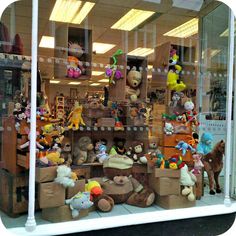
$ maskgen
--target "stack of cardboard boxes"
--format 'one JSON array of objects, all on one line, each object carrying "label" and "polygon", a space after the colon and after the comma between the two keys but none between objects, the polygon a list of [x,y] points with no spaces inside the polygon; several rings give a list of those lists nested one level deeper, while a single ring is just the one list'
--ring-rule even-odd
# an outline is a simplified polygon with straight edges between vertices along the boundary
[{"label": "stack of cardboard boxes", "polygon": [[181,195],[180,174],[180,170],[154,168],[152,173],[150,174],[149,179],[149,184],[151,188],[155,191],[156,195],[156,204],[163,208],[168,209],[181,208],[185,208],[195,206],[196,201],[189,201],[186,196]]},{"label": "stack of cardboard boxes", "polygon": [[85,191],[85,180],[83,179],[77,180],[74,187],[64,188],[62,185],[55,182],[54,181],[57,175],[57,166],[51,166],[53,167],[36,168],[36,180],[39,184],[38,189],[39,206],[42,210],[42,218],[51,222],[60,222],[64,221],[77,220],[83,217],[88,215],[89,210],[81,210],[78,217],[73,219],[71,213],[70,206],[65,204],[65,200],[73,197],[76,193]]}]

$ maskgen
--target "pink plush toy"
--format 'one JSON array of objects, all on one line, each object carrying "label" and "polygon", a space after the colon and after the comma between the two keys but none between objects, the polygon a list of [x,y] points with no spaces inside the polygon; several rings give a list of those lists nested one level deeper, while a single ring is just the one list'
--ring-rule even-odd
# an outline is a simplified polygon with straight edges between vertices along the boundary
[{"label": "pink plush toy", "polygon": [[202,167],[204,167],[204,166],[201,160],[201,155],[199,154],[195,154],[191,157],[193,157],[194,163],[194,168],[192,172],[192,173],[196,175],[196,174],[200,174],[201,172]]}]

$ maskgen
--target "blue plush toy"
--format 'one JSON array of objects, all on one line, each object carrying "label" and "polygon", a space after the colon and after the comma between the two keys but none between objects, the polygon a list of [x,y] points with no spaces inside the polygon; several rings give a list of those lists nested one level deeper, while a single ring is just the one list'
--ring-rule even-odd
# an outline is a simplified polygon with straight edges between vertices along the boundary
[{"label": "blue plush toy", "polygon": [[196,149],[197,149],[196,151],[198,154],[205,155],[211,152],[213,148],[212,144],[213,140],[213,137],[211,133],[203,133],[200,140],[199,144],[198,144]]},{"label": "blue plush toy", "polygon": [[107,153],[106,154],[107,149],[106,145],[100,144],[98,150],[99,152],[96,157],[97,157],[98,161],[101,163],[103,163],[107,158],[108,160],[108,156],[109,157]]},{"label": "blue plush toy", "polygon": [[174,147],[177,149],[182,151],[182,155],[185,156],[187,151],[189,150],[193,153],[196,151],[192,146],[187,143],[183,141],[181,141]]}]

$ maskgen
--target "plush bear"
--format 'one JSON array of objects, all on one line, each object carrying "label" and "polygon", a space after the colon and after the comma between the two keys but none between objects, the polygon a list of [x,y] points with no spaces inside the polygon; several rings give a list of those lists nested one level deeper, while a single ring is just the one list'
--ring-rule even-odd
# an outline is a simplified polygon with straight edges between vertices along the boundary
[{"label": "plush bear", "polygon": [[148,154],[152,155],[153,156],[158,156],[156,155],[161,154],[161,152],[158,148],[158,139],[156,137],[152,136],[149,138],[149,145]]},{"label": "plush bear", "polygon": [[140,95],[140,88],[139,88],[142,81],[142,74],[138,71],[132,69],[128,74],[127,77],[127,81],[126,92],[127,96],[132,102],[136,102],[138,98]]},{"label": "plush bear", "polygon": [[134,141],[132,146],[133,150],[133,152],[132,159],[140,164],[147,164],[147,159],[144,152],[144,143],[139,141]]},{"label": "plush bear", "polygon": [[91,139],[87,136],[85,136],[80,138],[75,146],[73,154],[73,164],[78,165],[82,164],[87,162],[90,163],[94,162],[96,158],[95,154],[93,150],[93,145]]},{"label": "plush bear", "polygon": [[127,139],[116,137],[113,140],[114,144],[111,149],[109,153],[109,155],[116,155],[114,154],[124,155],[126,152],[125,144],[126,140]]},{"label": "plush bear", "polygon": [[61,153],[61,157],[65,160],[65,164],[68,165],[70,165],[72,162],[72,153],[71,155],[72,150],[71,143],[69,138],[65,137],[62,142],[61,147],[62,145]]},{"label": "plush bear", "polygon": [[[107,195],[113,199],[115,203],[125,203],[139,207],[147,207],[153,204],[155,197],[154,191],[150,189],[141,185],[136,179],[131,176],[132,171],[133,161],[125,156],[119,156],[119,158],[114,156],[104,161],[103,166],[103,170],[105,177],[103,178],[95,178],[100,184],[103,190],[105,195]],[[101,197],[95,204],[99,210],[104,211],[100,206],[106,205],[112,207],[109,201]],[[99,204],[101,200],[103,204]]]}]

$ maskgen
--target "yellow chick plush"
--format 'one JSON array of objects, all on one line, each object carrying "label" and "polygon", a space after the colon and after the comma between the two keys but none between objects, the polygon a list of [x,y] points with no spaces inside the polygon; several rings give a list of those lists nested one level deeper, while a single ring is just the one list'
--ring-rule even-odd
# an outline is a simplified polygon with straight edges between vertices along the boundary
[{"label": "yellow chick plush", "polygon": [[167,85],[168,89],[178,91],[176,92],[180,92],[183,91],[186,87],[186,86],[181,80],[179,84],[178,82],[179,78],[179,74],[182,69],[182,67],[178,65],[175,65],[175,71],[171,69],[171,71],[170,69],[167,75]]},{"label": "yellow chick plush", "polygon": [[100,182],[94,181],[89,181],[85,186],[85,190],[86,192],[90,192],[91,196],[98,196],[102,194],[103,192],[103,191],[100,184],[98,183]]},{"label": "yellow chick plush", "polygon": [[85,124],[82,117],[82,114],[83,108],[81,104],[80,106],[78,102],[75,102],[75,104],[74,108],[71,112],[68,117],[69,121],[68,129],[72,129],[74,127],[77,131],[79,128],[80,123],[81,125],[85,126]]}]

